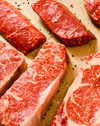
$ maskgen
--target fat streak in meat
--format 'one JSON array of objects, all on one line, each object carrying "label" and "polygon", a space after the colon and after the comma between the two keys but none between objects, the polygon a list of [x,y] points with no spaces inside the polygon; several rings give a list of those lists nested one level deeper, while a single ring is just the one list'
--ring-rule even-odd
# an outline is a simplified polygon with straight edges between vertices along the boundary
[{"label": "fat streak in meat", "polygon": [[79,70],[76,78],[72,85],[69,89],[64,99],[62,104],[52,122],[52,126],[100,126],[100,53],[94,53],[92,54],[91,54],[85,58]]},{"label": "fat streak in meat", "polygon": [[24,55],[15,49],[9,44],[5,42],[0,41],[0,98],[2,94],[10,87],[14,80],[18,78],[21,73],[25,71],[24,70],[26,69],[26,64],[25,60]]},{"label": "fat streak in meat", "polygon": [[15,82],[7,92],[1,97],[0,102],[0,123],[5,125],[8,126],[38,126],[41,119],[41,117],[45,111],[52,98],[56,92],[59,86],[60,79],[64,76],[67,71],[68,67],[68,57],[65,46],[59,43],[50,42],[46,42],[41,49],[33,62],[24,74],[22,74],[20,78],[15,81]]}]

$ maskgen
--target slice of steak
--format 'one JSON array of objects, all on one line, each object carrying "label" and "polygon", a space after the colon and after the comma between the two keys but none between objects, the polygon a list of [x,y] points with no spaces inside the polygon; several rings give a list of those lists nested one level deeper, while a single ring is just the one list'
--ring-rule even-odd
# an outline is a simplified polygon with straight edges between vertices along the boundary
[{"label": "slice of steak", "polygon": [[0,98],[2,94],[10,87],[14,80],[18,78],[21,73],[26,69],[26,64],[25,59],[23,54],[19,52],[10,45],[10,44],[0,41]]},{"label": "slice of steak", "polygon": [[20,78],[15,81],[15,82],[7,92],[1,97],[0,102],[0,123],[5,125],[8,126],[37,126],[39,123],[41,119],[41,116],[44,114],[45,110],[50,102],[52,98],[56,92],[59,86],[60,79],[64,76],[67,71],[68,67],[68,57],[65,46],[62,45],[62,44],[51,42],[46,42],[43,46],[41,50],[39,52],[37,56],[33,62],[24,74],[22,74]]},{"label": "slice of steak", "polygon": [[59,110],[58,111],[58,112],[54,118],[54,119],[52,122],[52,126],[100,126],[100,53],[95,53],[91,54],[85,58],[79,70],[76,78],[72,85],[69,89]]},{"label": "slice of steak", "polygon": [[2,0],[0,0],[0,31],[10,43],[14,46],[19,50],[25,54],[25,55],[32,51],[36,48],[42,43],[43,43],[46,38],[40,31],[31,24],[27,18],[23,15],[22,14],[19,10],[12,5],[6,1]]},{"label": "slice of steak", "polygon": [[87,11],[87,13],[92,20],[97,24],[100,25],[100,0],[84,0],[84,5]]},{"label": "slice of steak", "polygon": [[35,3],[34,3],[31,5],[33,9],[40,17],[44,22],[51,30],[54,33],[62,40],[64,41],[66,45],[71,46],[76,46],[83,45],[91,40],[95,38],[86,28],[73,14],[69,11],[67,7],[60,3],[56,1],[52,0],[40,0]]}]

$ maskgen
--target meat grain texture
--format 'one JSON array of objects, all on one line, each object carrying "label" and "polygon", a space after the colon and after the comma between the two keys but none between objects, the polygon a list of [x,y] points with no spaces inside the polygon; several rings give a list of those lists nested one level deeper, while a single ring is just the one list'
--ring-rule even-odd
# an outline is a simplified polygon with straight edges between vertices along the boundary
[{"label": "meat grain texture", "polygon": [[24,55],[12,47],[10,44],[0,41],[0,98],[2,94],[10,87],[14,80],[18,78],[21,73],[25,71],[27,65],[26,64],[25,60]]},{"label": "meat grain texture", "polygon": [[16,8],[12,5],[6,1],[2,0],[0,0],[0,33],[2,33],[7,40],[14,46],[19,50],[25,54],[26,55],[30,52],[31,52],[41,44],[45,41],[46,37],[39,31],[38,30],[35,26],[33,26],[25,16]]},{"label": "meat grain texture", "polygon": [[76,78],[72,85],[69,89],[64,99],[62,104],[52,122],[52,126],[100,126],[100,53],[94,53],[92,54],[91,54],[85,58],[79,70]]},{"label": "meat grain texture", "polygon": [[7,92],[1,97],[0,102],[0,124],[3,124],[7,126],[38,126],[40,122],[41,118],[45,111],[52,98],[56,92],[59,86],[60,80],[65,74],[67,72],[68,66],[68,57],[65,46],[61,44],[52,42],[46,42],[41,49],[33,62],[24,74],[18,79],[15,82]]},{"label": "meat grain texture", "polygon": [[88,16],[89,14],[90,19],[94,21],[96,24],[100,25],[100,0],[84,0],[84,5],[87,11]]},{"label": "meat grain texture", "polygon": [[57,35],[60,39],[64,41],[64,43],[68,46],[78,46],[83,45],[90,41],[91,40],[93,40],[95,38],[86,28],[74,15],[70,12],[66,6],[61,3],[54,0],[40,0],[35,3],[31,4],[31,5],[33,9],[40,17],[48,27],[49,27],[51,31]]}]

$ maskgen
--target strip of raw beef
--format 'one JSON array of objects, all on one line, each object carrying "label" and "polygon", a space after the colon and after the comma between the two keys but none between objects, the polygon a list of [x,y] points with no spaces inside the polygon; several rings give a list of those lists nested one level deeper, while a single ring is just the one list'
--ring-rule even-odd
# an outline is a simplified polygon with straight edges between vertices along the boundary
[{"label": "strip of raw beef", "polygon": [[33,62],[24,74],[18,79],[17,80],[8,91],[4,94],[0,100],[0,123],[5,125],[8,126],[37,126],[39,123],[44,112],[52,98],[56,92],[59,86],[60,79],[64,76],[67,71],[68,67],[68,56],[66,52],[66,48],[62,44],[51,42],[47,42],[43,45],[42,49],[39,52],[37,56]]},{"label": "strip of raw beef", "polygon": [[10,44],[0,41],[0,98],[1,96],[7,89],[8,88],[10,87],[14,80],[18,78],[21,73],[26,69],[26,64],[25,59],[23,54],[19,52],[10,45]]},{"label": "strip of raw beef", "polygon": [[67,7],[60,3],[56,1],[52,0],[40,0],[36,2],[31,5],[33,9],[40,17],[51,30],[54,33],[62,40],[64,41],[66,45],[71,46],[76,46],[83,45],[91,40],[95,38],[86,28],[73,14],[69,11]]},{"label": "strip of raw beef", "polygon": [[19,50],[25,54],[25,55],[32,51],[42,43],[43,43],[46,38],[42,33],[38,31],[39,30],[35,28],[23,14],[22,16],[22,13],[16,8],[12,5],[6,1],[2,0],[0,0],[0,31],[10,43],[14,46]]},{"label": "strip of raw beef", "polygon": [[78,74],[75,80],[72,85],[69,89],[61,106],[57,114],[52,122],[52,126],[100,126],[100,53],[95,53],[91,54],[85,58],[78,72]]},{"label": "strip of raw beef", "polygon": [[99,25],[100,25],[100,0],[84,0],[84,5],[90,18],[96,23]]}]

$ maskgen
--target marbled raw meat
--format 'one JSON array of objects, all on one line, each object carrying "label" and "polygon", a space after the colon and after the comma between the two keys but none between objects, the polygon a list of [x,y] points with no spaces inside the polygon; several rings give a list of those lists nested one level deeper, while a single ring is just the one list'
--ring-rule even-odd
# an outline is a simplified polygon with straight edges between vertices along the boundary
[{"label": "marbled raw meat", "polygon": [[54,0],[39,0],[35,3],[31,4],[31,5],[33,9],[40,17],[44,22],[50,29],[51,31],[57,35],[60,39],[64,41],[64,43],[68,46],[78,46],[83,45],[90,41],[91,39],[92,41],[95,37],[86,29],[85,25],[82,24],[70,11],[66,6],[61,3]]},{"label": "marbled raw meat", "polygon": [[15,49],[9,44],[5,42],[0,41],[0,98],[1,96],[8,88],[9,87],[10,87],[14,80],[18,78],[21,73],[24,72],[25,68],[26,70],[26,64],[25,60],[24,55]]},{"label": "marbled raw meat", "polygon": [[29,21],[20,11],[11,4],[6,1],[2,0],[0,0],[0,33],[2,33],[7,40],[14,46],[19,50],[25,54],[26,55],[30,52],[31,52],[41,44],[45,41],[46,37],[34,26]]},{"label": "marbled raw meat", "polygon": [[72,85],[69,89],[64,99],[62,104],[52,122],[52,126],[100,126],[100,53],[98,52],[94,52],[96,53],[91,54],[85,58],[79,70],[76,78]]},{"label": "marbled raw meat", "polygon": [[34,60],[25,73],[22,74],[22,75],[1,98],[0,101],[0,123],[5,125],[8,126],[37,126],[39,123],[41,119],[41,117],[45,111],[52,98],[56,92],[59,86],[60,79],[64,76],[67,71],[68,67],[68,57],[65,46],[59,43],[50,42],[46,42],[43,46]]},{"label": "marbled raw meat", "polygon": [[100,25],[100,0],[84,0],[84,5],[87,11],[88,16],[89,14],[90,19],[94,21],[96,24]]}]

